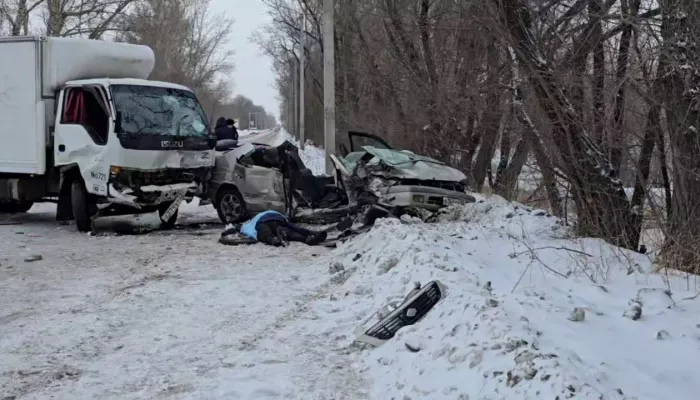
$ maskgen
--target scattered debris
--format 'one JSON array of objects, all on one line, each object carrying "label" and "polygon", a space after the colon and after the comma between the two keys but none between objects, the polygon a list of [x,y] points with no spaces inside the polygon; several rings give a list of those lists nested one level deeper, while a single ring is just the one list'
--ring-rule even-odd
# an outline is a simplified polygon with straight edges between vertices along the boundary
[{"label": "scattered debris", "polygon": [[24,259],[25,262],[33,262],[43,260],[43,256],[38,254],[34,254],[29,256]]},{"label": "scattered debris", "polygon": [[642,305],[636,302],[631,302],[630,307],[623,313],[623,317],[624,316],[631,319],[635,321],[640,319],[642,315]]},{"label": "scattered debris", "polygon": [[345,272],[345,270],[344,266],[341,262],[337,261],[335,262],[329,266],[329,272],[330,274],[334,274],[338,273]]},{"label": "scattered debris", "polygon": [[665,330],[661,330],[657,332],[656,339],[659,340],[665,340],[670,338],[670,334]]},{"label": "scattered debris", "polygon": [[422,349],[421,348],[420,344],[416,343],[412,343],[407,341],[406,343],[405,341],[405,347],[410,351],[416,353],[414,352],[418,352]]},{"label": "scattered debris", "polygon": [[585,311],[584,309],[579,307],[575,307],[572,311],[568,319],[575,322],[581,322],[585,320]]}]

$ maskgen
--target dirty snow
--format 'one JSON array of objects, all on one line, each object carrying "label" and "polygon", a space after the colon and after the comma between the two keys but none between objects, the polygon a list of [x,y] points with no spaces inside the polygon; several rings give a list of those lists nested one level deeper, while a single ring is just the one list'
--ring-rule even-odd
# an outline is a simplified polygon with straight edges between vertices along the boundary
[{"label": "dirty snow", "polygon": [[[294,244],[285,249],[258,245],[233,247],[217,244],[221,227],[211,206],[183,205],[179,222],[183,227],[174,231],[118,236],[108,231],[95,237],[76,233],[72,226],[59,226],[54,220],[54,206],[39,203],[26,216],[0,216],[0,373],[0,398],[36,399],[151,398],[214,399],[540,399],[695,399],[700,387],[694,375],[700,367],[700,300],[695,299],[697,282],[690,277],[651,273],[648,257],[620,250],[594,239],[569,239],[569,229],[541,210],[530,210],[497,198],[479,198],[482,202],[451,210],[436,224],[383,219],[369,232],[331,250]],[[380,348],[370,349],[353,345],[354,329],[389,300],[408,293],[416,280],[425,283],[438,278],[447,288],[447,296],[420,323],[404,329]],[[153,216],[141,216],[138,223],[147,224]]]}]

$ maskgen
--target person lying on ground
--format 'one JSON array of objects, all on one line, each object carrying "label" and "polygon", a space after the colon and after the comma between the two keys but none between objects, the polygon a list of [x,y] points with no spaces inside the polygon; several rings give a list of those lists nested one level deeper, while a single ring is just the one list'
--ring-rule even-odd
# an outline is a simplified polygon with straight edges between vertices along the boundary
[{"label": "person lying on ground", "polygon": [[317,245],[327,239],[327,232],[316,232],[303,228],[292,223],[282,214],[276,211],[269,210],[260,213],[242,225],[240,229],[240,233],[250,238],[269,245],[276,246],[283,246],[290,242],[301,242],[310,245]]}]

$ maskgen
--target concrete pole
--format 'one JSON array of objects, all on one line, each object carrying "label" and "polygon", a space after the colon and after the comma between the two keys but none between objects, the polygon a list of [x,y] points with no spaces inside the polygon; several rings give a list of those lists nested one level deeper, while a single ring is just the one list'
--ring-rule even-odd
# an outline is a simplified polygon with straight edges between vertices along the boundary
[{"label": "concrete pole", "polygon": [[288,95],[287,114],[287,132],[293,135],[293,110],[294,106],[293,101],[293,85],[290,81],[288,89],[287,97]]},{"label": "concrete pole", "polygon": [[304,10],[302,9],[300,36],[300,46],[301,50],[300,52],[299,79],[300,83],[299,87],[300,107],[300,114],[299,121],[300,119],[299,135],[300,149],[304,151],[305,137],[305,61],[305,29],[306,19]]},{"label": "concrete pole", "polygon": [[298,75],[298,63],[295,62],[294,65],[295,68],[293,73],[294,103],[294,137],[298,139],[299,137],[299,98]]},{"label": "concrete pole", "polygon": [[323,39],[324,95],[324,146],[326,153],[326,173],[334,177],[334,167],[329,157],[335,150],[335,74],[334,51],[334,0],[324,0],[323,5]]}]

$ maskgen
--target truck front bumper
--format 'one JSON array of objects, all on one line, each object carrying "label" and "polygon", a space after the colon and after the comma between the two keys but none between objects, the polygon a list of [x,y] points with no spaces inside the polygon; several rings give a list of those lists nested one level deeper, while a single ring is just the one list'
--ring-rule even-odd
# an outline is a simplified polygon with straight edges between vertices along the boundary
[{"label": "truck front bumper", "polygon": [[193,182],[189,183],[179,183],[167,185],[151,185],[143,186],[136,190],[129,188],[118,189],[113,183],[108,184],[108,193],[107,198],[110,203],[123,205],[139,209],[158,205],[174,201],[179,195],[183,195],[185,200],[190,201],[196,194],[201,192],[201,188],[199,184]]}]

